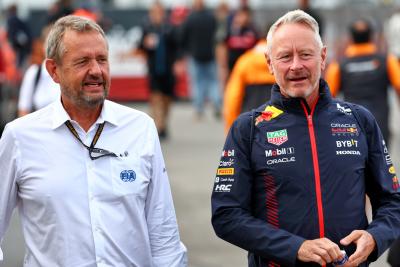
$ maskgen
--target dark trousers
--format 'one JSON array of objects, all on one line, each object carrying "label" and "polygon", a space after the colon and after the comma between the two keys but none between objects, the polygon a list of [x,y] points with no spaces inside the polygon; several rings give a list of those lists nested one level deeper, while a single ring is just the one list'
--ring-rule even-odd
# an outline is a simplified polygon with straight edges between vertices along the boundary
[{"label": "dark trousers", "polygon": [[388,263],[393,267],[400,267],[400,239],[397,239],[392,245],[389,252],[388,259]]}]

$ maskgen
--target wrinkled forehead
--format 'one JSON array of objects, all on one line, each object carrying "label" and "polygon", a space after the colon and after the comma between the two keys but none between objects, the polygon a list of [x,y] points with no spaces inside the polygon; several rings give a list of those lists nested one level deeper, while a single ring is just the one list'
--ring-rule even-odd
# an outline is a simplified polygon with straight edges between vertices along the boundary
[{"label": "wrinkled forehead", "polygon": [[108,46],[106,40],[103,35],[95,31],[84,32],[74,31],[67,31],[63,37],[62,60],[75,60],[81,58],[91,58],[104,57],[108,58]]},{"label": "wrinkled forehead", "polygon": [[319,47],[317,39],[315,33],[308,25],[301,23],[289,23],[287,24],[283,24],[279,26],[273,34],[272,49],[273,50],[285,48],[285,49],[294,47],[298,48],[311,49],[318,49]]},{"label": "wrinkled forehead", "polygon": [[[65,46],[67,46],[71,44],[81,44],[81,47],[87,47],[89,44],[84,41],[92,41],[92,40],[97,44],[104,44],[107,50],[108,50],[108,44],[107,39],[104,35],[99,32],[95,30],[91,30],[79,31],[72,29],[67,29],[64,34],[63,38],[63,42]],[[90,45],[89,48],[91,48]]]}]

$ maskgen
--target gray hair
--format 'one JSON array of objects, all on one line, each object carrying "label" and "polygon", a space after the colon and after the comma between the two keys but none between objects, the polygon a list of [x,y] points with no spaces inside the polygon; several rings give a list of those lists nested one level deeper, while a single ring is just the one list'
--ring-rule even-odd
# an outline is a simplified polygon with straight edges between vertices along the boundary
[{"label": "gray hair", "polygon": [[106,41],[105,33],[99,25],[93,21],[83,17],[71,15],[68,15],[57,20],[51,29],[48,35],[46,43],[46,57],[50,59],[54,59],[58,63],[60,63],[62,57],[65,52],[64,44],[62,39],[64,35],[67,30],[71,30],[79,32],[88,32],[95,31],[101,34]]},{"label": "gray hair", "polygon": [[323,45],[321,37],[319,33],[319,26],[316,20],[311,16],[305,12],[299,9],[288,12],[277,20],[271,27],[268,32],[267,37],[267,54],[270,54],[273,40],[273,36],[277,29],[281,26],[286,24],[297,23],[302,24],[310,28],[314,32],[315,38],[320,48],[322,49]]}]

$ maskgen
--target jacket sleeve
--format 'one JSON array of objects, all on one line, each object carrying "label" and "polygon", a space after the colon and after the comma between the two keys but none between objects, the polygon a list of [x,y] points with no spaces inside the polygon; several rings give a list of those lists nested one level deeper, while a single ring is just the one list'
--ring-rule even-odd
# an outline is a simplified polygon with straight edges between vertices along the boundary
[{"label": "jacket sleeve", "polygon": [[[1,244],[9,224],[12,213],[17,203],[17,185],[15,181],[17,176],[17,156],[19,152],[16,143],[15,139],[9,126],[7,126],[0,140],[0,244]],[[3,259],[3,254],[0,247],[0,261],[4,260]]]},{"label": "jacket sleeve", "polygon": [[147,226],[149,234],[150,243],[153,259],[153,266],[158,267],[162,267],[166,266],[173,267],[187,267],[187,253],[186,248],[180,240],[180,238],[170,186],[160,145],[158,140],[157,133],[154,123],[151,121],[147,140],[150,146],[152,156],[151,161],[151,179],[146,200],[146,207],[145,207]]},{"label": "jacket sleeve", "polygon": [[368,144],[368,159],[365,179],[366,187],[366,192],[371,201],[373,218],[367,230],[374,238],[377,246],[375,252],[370,255],[370,260],[375,260],[388,248],[394,240],[400,237],[400,200],[399,183],[392,161],[378,125],[371,113],[365,109],[361,108],[362,113],[366,132]]},{"label": "jacket sleeve", "polygon": [[297,254],[299,248],[304,241],[301,237],[292,234],[284,230],[278,229],[268,223],[264,220],[253,216],[252,203],[252,190],[254,179],[251,168],[250,145],[251,118],[250,113],[243,113],[234,123],[228,134],[222,153],[213,188],[211,200],[212,204],[212,223],[217,236],[224,240],[255,254],[286,266],[294,266],[296,262]]}]

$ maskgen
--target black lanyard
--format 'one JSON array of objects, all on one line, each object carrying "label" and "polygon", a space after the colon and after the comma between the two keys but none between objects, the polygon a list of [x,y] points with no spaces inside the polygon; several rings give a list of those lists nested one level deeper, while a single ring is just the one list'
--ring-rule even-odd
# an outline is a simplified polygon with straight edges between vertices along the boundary
[{"label": "black lanyard", "polygon": [[95,148],[95,146],[103,130],[105,123],[105,122],[101,123],[98,127],[90,146],[88,146],[80,139],[79,134],[78,134],[73,126],[70,121],[66,121],[65,124],[69,130],[73,135],[89,152],[89,157],[93,160],[106,156],[118,157],[116,154],[107,150],[99,148]]}]

